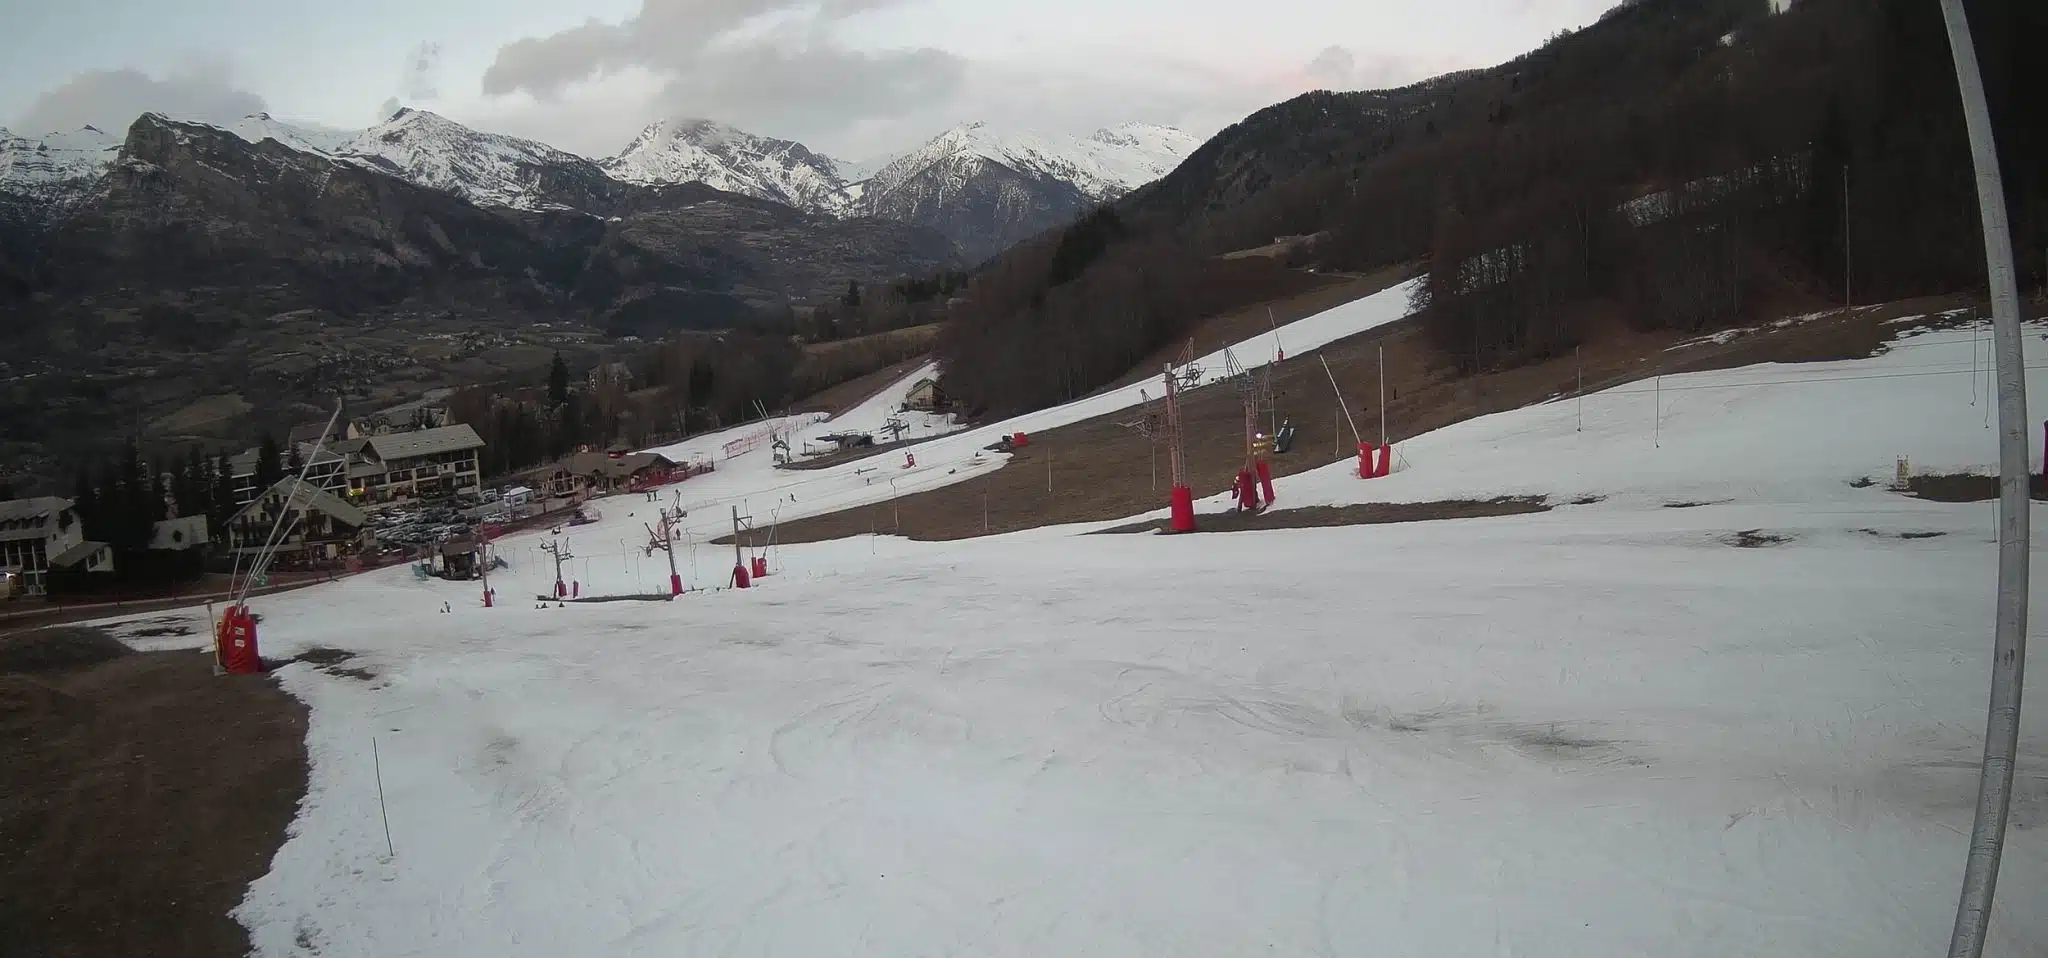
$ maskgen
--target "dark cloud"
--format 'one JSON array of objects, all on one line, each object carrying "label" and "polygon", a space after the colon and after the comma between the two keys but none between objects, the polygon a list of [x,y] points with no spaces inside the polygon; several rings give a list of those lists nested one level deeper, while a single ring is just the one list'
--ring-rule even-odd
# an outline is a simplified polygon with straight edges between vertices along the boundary
[{"label": "dark cloud", "polygon": [[591,20],[579,26],[542,38],[523,38],[502,47],[482,78],[482,91],[493,96],[525,91],[543,99],[552,97],[569,85],[601,74],[620,65],[631,33],[626,27]]},{"label": "dark cloud", "polygon": [[544,37],[525,38],[503,46],[482,79],[483,92],[496,96],[526,94],[543,101],[555,99],[579,83],[627,71],[644,71],[660,80],[660,90],[646,107],[655,115],[710,117],[786,136],[826,136],[867,120],[900,116],[949,100],[958,93],[967,65],[959,56],[935,49],[868,51],[850,49],[834,40],[832,26],[850,16],[897,5],[903,0],[646,0],[633,18],[616,24],[593,21]]},{"label": "dark cloud", "polygon": [[214,122],[229,122],[266,109],[263,97],[233,87],[224,66],[199,64],[159,80],[132,68],[83,72],[37,97],[18,121],[17,130],[32,134],[67,131],[89,124],[111,132],[125,130],[141,113],[156,112]]}]

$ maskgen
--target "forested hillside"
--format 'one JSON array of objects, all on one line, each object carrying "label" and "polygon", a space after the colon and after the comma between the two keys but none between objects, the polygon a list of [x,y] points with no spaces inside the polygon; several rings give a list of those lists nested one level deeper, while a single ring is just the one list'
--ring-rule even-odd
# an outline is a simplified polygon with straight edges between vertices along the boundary
[{"label": "forested hillside", "polygon": [[[981,274],[941,341],[949,391],[981,409],[1004,412],[1061,401],[1105,383],[1202,317],[1256,297],[1287,264],[1362,271],[1427,257],[1426,322],[1447,360],[1466,370],[1516,364],[1568,349],[1584,335],[1584,315],[1619,314],[1639,326],[1697,328],[1729,323],[1784,302],[1862,302],[1976,287],[1984,281],[1972,170],[1939,7],[1923,0],[1805,0],[1775,15],[1768,0],[1634,0],[1512,62],[1391,91],[1310,94],[1259,112],[1215,136],[1171,175],[1102,214],[1016,248]],[[2048,107],[2023,65],[2048,36],[2048,7],[2030,0],[1975,0],[1968,4],[1993,109],[2025,286],[2042,282],[2048,240]],[[1216,255],[1299,234],[1315,237],[1288,260],[1217,260]]]}]

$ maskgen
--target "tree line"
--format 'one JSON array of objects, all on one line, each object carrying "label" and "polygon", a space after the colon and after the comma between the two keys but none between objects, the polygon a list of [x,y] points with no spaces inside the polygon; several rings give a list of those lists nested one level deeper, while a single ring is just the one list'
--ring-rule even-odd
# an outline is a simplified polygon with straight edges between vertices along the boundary
[{"label": "tree line", "polygon": [[1058,232],[1015,247],[977,276],[965,300],[951,310],[936,345],[945,392],[972,415],[1003,415],[1076,399],[1130,371],[1139,360],[1182,337],[1198,320],[1298,290],[1304,281],[1278,261],[1258,256],[1222,260],[1207,255],[1179,236],[1141,230],[1113,208],[1104,206]]}]

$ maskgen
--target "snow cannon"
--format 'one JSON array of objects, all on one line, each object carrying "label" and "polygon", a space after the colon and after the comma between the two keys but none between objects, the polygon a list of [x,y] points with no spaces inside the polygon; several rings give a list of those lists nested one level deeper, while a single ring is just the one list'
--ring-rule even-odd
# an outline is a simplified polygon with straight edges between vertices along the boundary
[{"label": "snow cannon", "polygon": [[1191,489],[1184,485],[1173,486],[1171,493],[1171,530],[1176,533],[1196,532],[1196,526]]},{"label": "snow cannon", "polygon": [[219,623],[217,635],[217,654],[224,669],[230,674],[260,674],[263,670],[258,647],[256,621],[246,606],[238,604],[228,607]]}]

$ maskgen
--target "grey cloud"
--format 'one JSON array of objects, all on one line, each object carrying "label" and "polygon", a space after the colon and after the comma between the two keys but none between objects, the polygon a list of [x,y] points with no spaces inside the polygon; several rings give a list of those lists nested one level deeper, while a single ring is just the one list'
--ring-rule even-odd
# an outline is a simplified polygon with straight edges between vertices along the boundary
[{"label": "grey cloud", "polygon": [[1352,83],[1356,73],[1356,58],[1348,49],[1333,44],[1321,51],[1306,67],[1307,74],[1313,81],[1334,89],[1343,88]]},{"label": "grey cloud", "polygon": [[1342,46],[1333,45],[1325,48],[1305,66],[1304,73],[1311,82],[1326,89],[1345,90],[1377,89],[1398,86],[1462,68],[1464,64],[1461,57],[1445,55],[1422,57],[1395,54],[1359,53]]},{"label": "grey cloud", "polygon": [[905,116],[935,104],[949,104],[965,73],[965,64],[956,56],[932,49],[871,54],[822,44],[794,50],[768,44],[702,56],[691,71],[674,74],[654,105],[664,115],[703,115],[796,135],[829,137],[855,122]]},{"label": "grey cloud", "polygon": [[626,27],[591,20],[579,26],[542,38],[523,38],[502,47],[482,78],[483,92],[498,95],[524,91],[545,98],[558,94],[563,87],[599,74],[617,62],[630,43],[631,35]]},{"label": "grey cloud", "polygon": [[224,66],[206,64],[187,68],[160,80],[132,68],[81,72],[62,84],[39,95],[20,118],[16,129],[31,133],[67,131],[89,124],[111,132],[125,130],[140,114],[151,111],[215,122],[227,122],[267,109],[263,97],[233,87]]},{"label": "grey cloud", "polygon": [[442,49],[438,42],[427,41],[412,50],[408,57],[400,88],[400,95],[411,101],[428,101],[439,97],[438,83],[439,65]]},{"label": "grey cloud", "polygon": [[[592,20],[546,37],[525,38],[503,46],[482,79],[483,92],[496,96],[522,92],[543,100],[558,97],[575,84],[629,69],[642,69],[664,83],[649,110],[664,115],[706,116],[784,136],[825,135],[870,118],[898,116],[935,101],[949,100],[958,90],[967,64],[954,54],[932,49],[852,51],[833,38],[833,25],[849,17],[898,5],[905,0],[647,0],[635,16],[616,25]],[[766,31],[749,30],[750,22],[768,15],[789,19]]]}]

